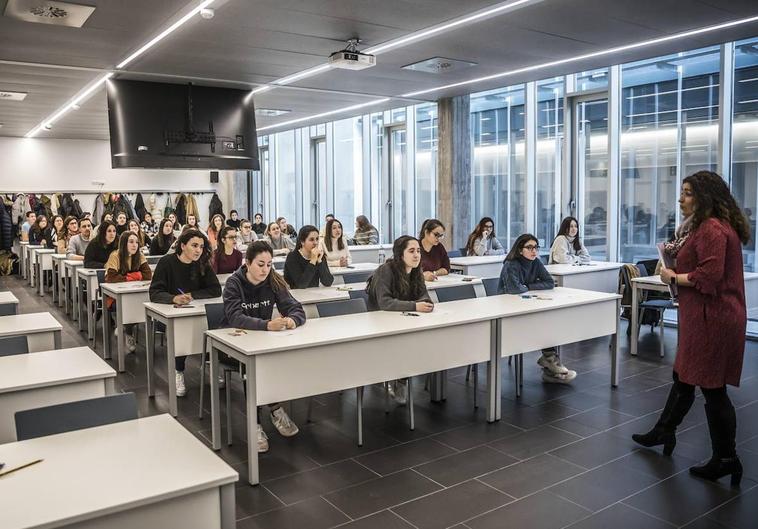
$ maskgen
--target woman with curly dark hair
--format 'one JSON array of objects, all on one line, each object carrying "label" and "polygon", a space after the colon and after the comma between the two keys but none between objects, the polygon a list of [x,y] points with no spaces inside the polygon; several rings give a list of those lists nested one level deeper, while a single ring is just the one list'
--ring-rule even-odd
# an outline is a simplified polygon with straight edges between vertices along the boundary
[{"label": "woman with curly dark hair", "polygon": [[705,408],[713,454],[706,464],[690,468],[690,474],[713,481],[730,474],[733,486],[739,484],[742,476],[742,466],[736,452],[736,417],[734,408],[727,393],[726,385],[739,386],[745,345],[746,313],[741,245],[751,240],[748,223],[724,181],[718,174],[708,171],[700,171],[684,179],[679,202],[684,221],[677,231],[675,239],[666,244],[664,250],[675,263],[674,269],[661,270],[661,280],[677,287],[679,296],[678,322],[679,326],[679,343],[673,371],[674,382],[659,420],[649,433],[632,435],[636,442],[647,447],[663,445],[664,454],[671,455],[676,443],[675,432],[689,410],[694,400],[696,387],[700,387],[705,399]]}]

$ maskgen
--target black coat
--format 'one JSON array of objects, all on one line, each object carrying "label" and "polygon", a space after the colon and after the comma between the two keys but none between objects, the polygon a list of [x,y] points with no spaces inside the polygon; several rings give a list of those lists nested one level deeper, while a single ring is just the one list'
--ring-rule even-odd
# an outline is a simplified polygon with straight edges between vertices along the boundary
[{"label": "black coat", "polygon": [[214,215],[219,214],[223,215],[223,205],[220,199],[216,193],[214,193],[209,206],[209,219],[212,219]]},{"label": "black coat", "polygon": [[181,194],[176,204],[175,210],[175,214],[177,218],[178,223],[182,225],[186,224],[186,198],[184,194]]},{"label": "black coat", "polygon": [[13,241],[12,231],[12,222],[11,213],[2,201],[0,201],[0,250],[11,250]]},{"label": "black coat", "polygon": [[139,222],[143,221],[146,213],[147,213],[141,193],[138,193],[134,203],[134,208]]}]

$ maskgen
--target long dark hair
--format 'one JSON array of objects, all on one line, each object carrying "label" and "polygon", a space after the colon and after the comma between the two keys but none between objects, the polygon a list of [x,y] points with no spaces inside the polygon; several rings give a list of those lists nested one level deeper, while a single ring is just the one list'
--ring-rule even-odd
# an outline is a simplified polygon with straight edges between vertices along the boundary
[{"label": "long dark hair", "polygon": [[104,248],[116,249],[118,244],[118,238],[114,239],[113,243],[107,244],[105,238],[108,227],[113,226],[117,230],[115,223],[111,221],[105,220],[98,227],[97,239],[97,243]]},{"label": "long dark hair", "polygon": [[378,231],[370,222],[368,218],[364,215],[360,215],[356,217],[357,231],[362,232],[368,232],[372,230]]},{"label": "long dark hair", "polygon": [[221,229],[218,235],[217,241],[217,245],[216,250],[213,251],[213,258],[214,262],[218,262],[218,259],[225,254],[224,246],[224,240],[228,233],[237,231],[236,228],[230,226],[226,226]]},{"label": "long dark hair", "polygon": [[569,216],[564,218],[560,225],[558,232],[553,242],[560,236],[570,237],[569,233],[572,220],[577,226],[577,234],[572,243],[573,248],[576,252],[580,251],[582,247],[579,238],[579,221],[575,217]]},{"label": "long dark hair", "polygon": [[199,259],[193,263],[194,265],[192,273],[199,270],[199,275],[203,276],[208,270],[212,270],[209,263],[210,263],[211,253],[210,244],[206,236],[199,229],[190,229],[183,231],[177,240],[175,252],[178,258],[183,252],[182,246],[187,245],[192,238],[199,238],[204,242],[203,252]]},{"label": "long dark hair", "polygon": [[420,245],[420,242],[415,237],[404,235],[395,240],[393,244],[393,254],[392,258],[387,260],[387,264],[391,267],[393,274],[393,281],[397,290],[395,293],[398,299],[404,300],[415,301],[420,298],[425,288],[423,273],[420,265],[412,269],[410,273],[406,273],[405,268],[406,266],[403,257],[404,252],[410,242],[415,241]]},{"label": "long dark hair", "polygon": [[344,237],[344,228],[342,224],[339,220],[333,218],[326,223],[324,238],[324,243],[328,251],[331,252],[332,250],[332,228],[335,223],[339,224],[339,225],[343,232],[342,236],[338,239],[337,246],[339,250],[344,250],[345,245],[343,241]]},{"label": "long dark hair", "polygon": [[138,245],[140,248],[146,245],[146,236],[141,226],[139,221],[135,218],[127,220],[127,231],[133,231],[129,227],[130,223],[135,223],[137,230],[136,234],[138,238]]},{"label": "long dark hair", "polygon": [[699,171],[683,179],[683,184],[688,183],[692,188],[695,200],[695,207],[692,217],[692,229],[694,230],[708,218],[713,218],[726,221],[732,226],[743,244],[747,244],[750,240],[751,236],[750,228],[746,218],[736,202],[724,180],[717,173],[710,171]]},{"label": "long dark hair", "polygon": [[493,228],[489,238],[495,238],[496,236],[494,228],[495,224],[493,219],[489,217],[483,217],[469,236],[466,245],[466,251],[467,255],[474,255],[474,246],[477,239],[481,238],[484,230],[487,223],[492,223]]},{"label": "long dark hair", "polygon": [[[139,248],[139,236],[131,231],[128,230],[122,233],[118,241],[118,248],[119,268],[118,273],[121,275],[125,275],[130,272],[137,272],[140,268],[140,258],[141,256]],[[137,253],[132,256],[128,254],[128,241],[131,236],[137,237],[138,246]]]},{"label": "long dark hair", "polygon": [[314,232],[318,233],[319,230],[313,225],[305,225],[299,230],[296,243],[296,250],[300,250],[303,244],[308,237],[310,233]]},{"label": "long dark hair", "polygon": [[[259,241],[252,242],[247,248],[245,257],[246,263],[251,263],[260,253],[269,253],[273,257],[273,250],[270,244],[265,241]],[[282,276],[272,267],[265,281],[275,292],[287,291],[288,285]]]},{"label": "long dark hair", "polygon": [[224,219],[223,215],[219,214],[215,214],[211,219],[209,224],[208,231],[210,232],[214,232],[218,240],[218,235],[220,231],[216,229],[215,224],[215,220],[217,217],[221,219],[222,228],[223,230],[224,223]]},{"label": "long dark hair", "polygon": [[[38,215],[36,218],[35,223],[31,226],[30,231],[39,237],[44,238],[45,232],[50,232],[51,225],[48,221],[47,217],[44,215]],[[46,224],[43,229],[40,225],[42,220],[44,220]]]},{"label": "long dark hair", "polygon": [[444,224],[440,220],[436,219],[427,219],[423,222],[418,238],[419,243],[423,239],[426,234],[431,232],[438,227],[442,227],[443,231],[445,228]]},{"label": "long dark hair", "polygon": [[[174,234],[172,221],[167,218],[161,219],[158,232],[156,236],[158,243],[162,248],[167,249],[174,243],[176,238]],[[172,224],[172,232],[168,236],[163,234],[163,229],[166,224]]]},{"label": "long dark hair", "polygon": [[[54,233],[59,240],[65,237],[66,225],[65,221],[61,215],[56,214],[51,217],[49,222],[49,226],[51,233]],[[59,217],[62,222],[61,230],[55,229],[55,222]]]},{"label": "long dark hair", "polygon": [[538,245],[539,243],[538,239],[534,235],[527,233],[521,235],[517,238],[509,252],[505,258],[506,261],[511,261],[521,256],[521,252],[524,246],[530,241],[535,241]]}]

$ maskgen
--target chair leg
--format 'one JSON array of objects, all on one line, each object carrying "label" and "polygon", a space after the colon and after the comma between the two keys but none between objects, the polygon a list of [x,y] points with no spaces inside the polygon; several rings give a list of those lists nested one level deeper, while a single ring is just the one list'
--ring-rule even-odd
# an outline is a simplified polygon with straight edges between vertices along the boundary
[{"label": "chair leg", "polygon": [[[203,418],[204,389],[204,382],[206,346],[207,346],[207,338],[204,333],[203,338],[203,348],[201,356],[200,369],[200,392],[199,415],[199,419]],[[155,343],[154,340],[153,338],[153,343]]]},{"label": "chair leg", "polygon": [[364,389],[363,386],[356,388],[357,402],[357,418],[358,440],[358,446],[361,447],[363,446],[363,391]]},{"label": "chair leg", "polygon": [[473,367],[474,383],[474,409],[478,409],[478,400],[477,402],[478,396],[478,365],[474,365]]},{"label": "chair leg", "polygon": [[511,366],[512,364],[512,358],[514,357],[510,356],[508,358],[508,365]]},{"label": "chair leg", "polygon": [[310,423],[312,419],[312,409],[313,399],[311,396],[308,400],[308,405],[306,421],[308,423]]},{"label": "chair leg", "polygon": [[227,370],[224,375],[225,379],[226,403],[227,431],[227,442],[230,447],[232,444],[232,423],[231,416],[232,418],[231,399],[231,371]]},{"label": "chair leg", "polygon": [[415,423],[414,408],[412,388],[412,377],[407,378],[407,401],[409,412],[410,431],[415,430]]},{"label": "chair leg", "polygon": [[468,364],[465,379],[466,383],[467,382],[469,381],[472,368],[472,366]]},{"label": "chair leg", "polygon": [[385,414],[389,414],[389,383],[391,382],[386,381],[384,382],[385,398]]},{"label": "chair leg", "polygon": [[660,324],[659,322],[660,327],[659,331],[660,337],[660,356],[662,359],[665,355],[664,327],[665,327],[663,318],[664,314],[664,311],[660,311]]}]

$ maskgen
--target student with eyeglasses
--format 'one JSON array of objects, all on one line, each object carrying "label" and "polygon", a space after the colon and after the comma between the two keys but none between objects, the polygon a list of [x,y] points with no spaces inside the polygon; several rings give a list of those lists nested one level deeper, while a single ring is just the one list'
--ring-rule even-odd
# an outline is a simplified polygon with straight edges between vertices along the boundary
[{"label": "student with eyeglasses", "polygon": [[216,274],[226,274],[233,273],[239,269],[242,265],[243,257],[242,253],[235,247],[238,235],[236,229],[230,226],[225,226],[219,234],[217,248],[213,252],[211,260],[211,267]]},{"label": "student with eyeglasses", "polygon": [[505,249],[495,235],[494,222],[492,218],[488,217],[483,217],[468,238],[466,246],[466,256],[473,256],[505,255]]},{"label": "student with eyeglasses", "polygon": [[450,271],[450,261],[446,250],[441,243],[445,236],[445,228],[441,221],[434,219],[426,219],[423,224],[418,238],[421,246],[421,266],[425,281],[432,281],[436,280],[438,276],[448,275]]},{"label": "student with eyeglasses", "polygon": [[549,259],[549,264],[586,264],[590,262],[590,256],[587,250],[582,243],[578,235],[579,231],[579,225],[576,218],[569,216],[562,220],[558,233],[553,242],[550,250]]},{"label": "student with eyeglasses", "polygon": [[[498,284],[498,294],[522,294],[534,290],[552,290],[554,286],[554,280],[539,258],[539,244],[537,238],[531,234],[523,234],[517,238],[505,259]],[[570,383],[576,376],[576,372],[568,369],[562,364],[555,348],[542,349],[542,354],[537,363],[542,369],[542,381],[549,383]]]},{"label": "student with eyeglasses", "polygon": [[249,220],[243,219],[240,223],[240,228],[237,232],[237,238],[236,243],[238,247],[247,247],[258,239],[257,233],[253,230],[252,225]]}]

